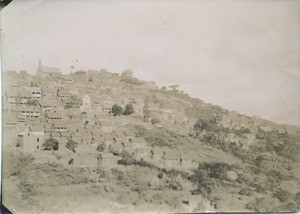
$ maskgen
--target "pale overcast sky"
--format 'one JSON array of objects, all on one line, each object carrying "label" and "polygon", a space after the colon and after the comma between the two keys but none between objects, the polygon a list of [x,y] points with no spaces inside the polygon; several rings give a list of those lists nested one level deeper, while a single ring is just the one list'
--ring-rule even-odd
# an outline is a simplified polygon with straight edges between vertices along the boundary
[{"label": "pale overcast sky", "polygon": [[154,80],[160,85],[179,84],[181,89],[193,96],[214,104],[249,115],[257,115],[281,123],[300,124],[300,1],[294,0],[221,1],[181,0],[110,0],[84,0],[15,0],[1,11],[2,33],[2,70],[26,70],[32,74],[36,72],[38,62],[41,58],[44,65],[59,67],[63,73],[69,73],[71,65],[78,69],[99,69],[104,68],[112,72],[120,72],[130,67],[137,77],[147,80]]}]

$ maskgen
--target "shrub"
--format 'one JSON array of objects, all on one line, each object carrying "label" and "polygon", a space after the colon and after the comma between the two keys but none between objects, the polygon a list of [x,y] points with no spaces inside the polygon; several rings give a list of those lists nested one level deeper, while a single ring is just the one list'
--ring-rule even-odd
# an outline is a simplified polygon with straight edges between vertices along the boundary
[{"label": "shrub", "polygon": [[43,144],[43,150],[58,150],[59,148],[59,144],[58,140],[57,140],[53,138],[49,138],[48,140],[47,138]]},{"label": "shrub", "polygon": [[116,104],[115,103],[112,107],[112,111],[111,111],[114,116],[118,116],[122,114],[123,110],[122,107]]},{"label": "shrub", "polygon": [[273,197],[278,198],[281,203],[287,202],[291,197],[292,197],[290,193],[285,190],[279,189],[281,190],[277,190],[273,195]]},{"label": "shrub", "polygon": [[105,150],[106,146],[104,143],[102,143],[98,145],[96,150],[100,152],[103,152]]},{"label": "shrub", "polygon": [[75,153],[76,152],[75,149],[78,145],[78,143],[71,139],[69,139],[66,145],[66,147]]},{"label": "shrub", "polygon": [[134,113],[134,109],[132,104],[130,103],[131,104],[127,104],[125,107],[125,109],[122,114],[125,115],[129,115],[133,113]]},{"label": "shrub", "polygon": [[152,118],[151,121],[152,124],[155,125],[153,124],[158,124],[160,122],[159,119],[156,118]]}]

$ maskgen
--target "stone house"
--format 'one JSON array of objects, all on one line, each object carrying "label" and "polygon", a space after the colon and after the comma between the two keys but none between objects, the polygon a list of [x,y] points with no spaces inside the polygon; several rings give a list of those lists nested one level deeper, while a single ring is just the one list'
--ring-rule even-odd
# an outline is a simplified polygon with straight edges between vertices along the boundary
[{"label": "stone house", "polygon": [[114,106],[113,102],[107,101],[103,103],[102,106],[102,112],[105,113],[111,113],[112,109],[113,104]]},{"label": "stone house", "polygon": [[60,88],[57,90],[57,96],[59,99],[60,100],[63,102],[68,102],[70,100],[71,96],[71,94],[69,90],[68,89]]},{"label": "stone house", "polygon": [[58,113],[48,112],[46,114],[46,118],[47,118],[49,122],[51,120],[58,121],[62,119],[62,115]]},{"label": "stone house", "polygon": [[173,168],[177,168],[180,167],[181,160],[179,156],[178,158],[178,155],[172,154],[167,154],[165,157],[164,163],[163,163],[165,167],[169,169]]},{"label": "stone house", "polygon": [[44,88],[46,89],[42,89],[42,98],[46,100],[55,99],[57,95],[57,91],[56,89],[48,88]]},{"label": "stone house", "polygon": [[3,114],[3,118],[2,121],[3,119],[2,123],[4,128],[9,129],[14,129],[16,128],[18,124],[18,120],[15,114],[10,113],[8,114]]},{"label": "stone house", "polygon": [[33,99],[32,95],[29,91],[21,90],[17,88],[13,88],[9,90],[6,90],[5,93],[5,102],[7,105],[9,110],[10,109],[14,109],[21,106],[25,106],[29,100]]},{"label": "stone house", "polygon": [[39,101],[39,105],[42,110],[43,113],[53,112],[54,113],[62,111],[63,107],[55,100],[50,100],[40,99]]},{"label": "stone house", "polygon": [[42,131],[32,131],[30,127],[29,128],[25,130],[25,131],[18,134],[18,137],[22,143],[24,152],[31,153],[42,149],[42,145],[44,141],[44,132]]},{"label": "stone house", "polygon": [[56,121],[52,123],[52,129],[56,131],[63,132],[63,131],[67,131],[67,122],[60,121]]},{"label": "stone house", "polygon": [[53,81],[45,81],[47,82],[42,82],[40,88],[41,86],[42,92],[42,98],[47,100],[50,99],[55,99],[57,97],[57,93],[58,89],[60,89],[64,88],[63,86]]},{"label": "stone house", "polygon": [[63,83],[67,85],[74,85],[75,82],[74,81],[71,77],[67,76],[66,76],[64,77],[63,78]]},{"label": "stone house", "polygon": [[27,91],[31,93],[34,100],[35,99],[41,99],[42,95],[42,91],[40,87],[35,87],[23,86],[22,88]]},{"label": "stone house", "polygon": [[19,113],[23,115],[27,118],[29,117],[32,118],[39,118],[40,116],[40,109],[36,106],[23,106],[25,107],[21,107],[15,110],[16,113]]},{"label": "stone house", "polygon": [[145,160],[150,156],[150,150],[147,148],[136,148],[134,151],[133,156],[135,159],[140,161]]}]

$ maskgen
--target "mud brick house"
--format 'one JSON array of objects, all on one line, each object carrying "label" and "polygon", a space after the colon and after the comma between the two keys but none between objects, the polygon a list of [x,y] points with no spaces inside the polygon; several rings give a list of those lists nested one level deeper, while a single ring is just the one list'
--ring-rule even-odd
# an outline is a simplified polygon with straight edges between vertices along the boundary
[{"label": "mud brick house", "polygon": [[19,126],[20,125],[25,124],[26,116],[22,114],[18,113],[16,116],[18,121]]}]

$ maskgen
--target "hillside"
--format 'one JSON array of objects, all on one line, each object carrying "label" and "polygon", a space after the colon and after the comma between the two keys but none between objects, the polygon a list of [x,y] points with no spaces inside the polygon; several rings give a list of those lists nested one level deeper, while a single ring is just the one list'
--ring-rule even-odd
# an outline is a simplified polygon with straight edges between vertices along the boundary
[{"label": "hillside", "polygon": [[[227,110],[191,97],[183,92],[179,92],[176,87],[158,88],[155,83],[140,80],[132,76],[132,72],[128,70],[120,75],[101,70],[99,71],[78,71],[72,74],[44,77],[43,78],[27,74],[9,73],[4,74],[3,91],[3,193],[4,204],[18,212],[135,212],[148,211],[159,212],[226,211],[279,211],[300,209],[300,160],[299,156],[300,146],[300,126],[283,125],[255,117],[251,117]],[[39,88],[46,96],[51,87],[55,88],[55,98],[51,103],[57,103],[55,114],[61,114],[55,117],[45,111],[39,99],[40,105],[27,101],[22,106],[22,96],[15,107],[8,106],[9,95],[13,90],[23,87],[25,91],[32,87]],[[44,139],[55,138],[59,143],[59,148],[54,151],[37,150],[29,152],[25,151],[25,141],[20,144],[20,133],[29,128],[43,133]],[[26,117],[21,121],[22,111],[18,108],[26,108],[31,105],[35,106],[39,113],[37,118]],[[113,116],[111,110],[115,104],[125,109],[128,104],[132,105],[134,113]],[[77,143],[73,151],[65,147],[70,139]],[[67,128],[58,130],[56,124],[60,122]],[[15,125],[11,125],[11,117],[16,117]],[[110,112],[106,112],[106,108],[110,108]],[[104,149],[96,149],[101,145]]]}]

